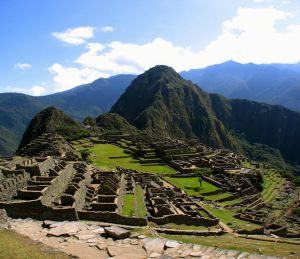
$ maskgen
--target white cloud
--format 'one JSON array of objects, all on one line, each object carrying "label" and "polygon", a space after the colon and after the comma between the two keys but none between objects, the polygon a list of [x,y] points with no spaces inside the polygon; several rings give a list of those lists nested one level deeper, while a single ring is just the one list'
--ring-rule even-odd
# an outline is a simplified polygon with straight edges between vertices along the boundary
[{"label": "white cloud", "polygon": [[216,63],[228,60],[233,59],[242,63],[250,62],[259,63],[266,63],[279,62],[286,63],[298,62],[300,59],[300,51],[299,47],[300,39],[300,31],[295,29],[300,25],[291,25],[279,31],[276,26],[278,22],[286,20],[292,16],[290,13],[281,11],[272,7],[267,8],[239,8],[237,16],[223,23],[222,34],[215,40],[208,44],[201,54],[203,62]]},{"label": "white cloud", "polygon": [[46,92],[46,89],[44,87],[40,86],[33,86],[30,90],[31,94],[34,96],[39,96]]},{"label": "white cloud", "polygon": [[114,30],[114,28],[110,26],[104,26],[106,27],[102,27],[101,30],[103,32],[113,32]]},{"label": "white cloud", "polygon": [[266,2],[271,1],[273,0],[253,0],[253,2],[258,3]]},{"label": "white cloud", "polygon": [[139,45],[140,44],[124,43],[117,41],[112,42],[106,45],[103,45],[99,43],[92,43],[87,45],[88,51],[80,55],[75,61],[75,62],[83,67],[86,67],[103,71],[111,75],[121,73],[137,73],[142,72],[146,69],[159,64],[163,64],[172,66],[179,71],[196,65],[195,53],[192,53],[189,48],[186,48],[175,46],[172,43],[161,38],[157,38],[150,42]]},{"label": "white cloud", "polygon": [[87,68],[65,67],[61,65],[56,63],[57,64],[53,64],[49,69],[49,72],[54,75],[53,80],[55,84],[54,89],[56,91],[62,91],[67,90],[75,86],[82,84],[89,83],[94,80],[100,77],[107,77],[110,75],[88,68]]},{"label": "white cloud", "polygon": [[163,64],[171,66],[176,70],[179,71],[202,67],[231,60],[243,63],[253,62],[256,63],[271,63],[275,62],[284,63],[300,62],[300,24],[290,24],[277,30],[278,23],[282,21],[287,22],[292,15],[291,14],[272,7],[267,8],[238,8],[236,16],[229,20],[223,22],[221,34],[213,40],[202,50],[194,51],[187,47],[176,46],[173,43],[162,38],[157,38],[144,44],[137,44],[114,41],[108,44],[94,43],[86,44],[86,50],[74,60],[74,64],[68,67],[57,64],[52,65],[48,70],[54,75],[55,91],[68,89],[77,85],[90,82],[99,77],[105,77],[121,73],[142,73],[147,69],[158,64]]},{"label": "white cloud", "polygon": [[24,70],[29,69],[33,66],[31,64],[25,63],[18,63],[13,66],[17,69]]},{"label": "white cloud", "polygon": [[73,45],[78,45],[82,44],[86,42],[86,39],[89,39],[94,37],[94,34],[95,28],[87,26],[88,27],[84,27],[70,28],[63,32],[56,32],[52,33],[53,36],[65,43]]},{"label": "white cloud", "polygon": [[253,0],[254,3],[258,3],[269,2],[273,0]]},{"label": "white cloud", "polygon": [[39,96],[46,92],[46,89],[44,87],[37,85],[34,86],[30,88],[23,88],[11,86],[8,86],[5,88],[6,92],[15,92],[22,93],[35,96]]}]

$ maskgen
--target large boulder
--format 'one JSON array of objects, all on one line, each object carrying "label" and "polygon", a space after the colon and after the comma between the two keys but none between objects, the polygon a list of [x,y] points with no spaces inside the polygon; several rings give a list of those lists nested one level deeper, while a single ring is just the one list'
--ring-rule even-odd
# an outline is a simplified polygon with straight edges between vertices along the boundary
[{"label": "large boulder", "polygon": [[159,238],[148,238],[144,240],[144,244],[143,246],[145,250],[146,250],[148,254],[152,254],[150,253],[154,252],[162,254],[163,253],[166,241],[166,240]]},{"label": "large boulder", "polygon": [[104,230],[106,234],[114,238],[119,239],[124,239],[130,237],[131,232],[127,230],[117,226],[112,226],[110,227],[105,227]]}]

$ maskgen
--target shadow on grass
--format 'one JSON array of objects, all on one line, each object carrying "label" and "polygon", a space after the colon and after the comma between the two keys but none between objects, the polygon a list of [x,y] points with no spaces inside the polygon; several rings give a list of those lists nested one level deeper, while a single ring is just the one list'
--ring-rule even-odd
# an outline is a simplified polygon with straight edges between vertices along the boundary
[{"label": "shadow on grass", "polygon": [[116,157],[109,157],[109,159],[116,159],[125,158],[129,158],[132,156],[118,156]]},{"label": "shadow on grass", "polygon": [[195,187],[185,186],[186,189],[196,191],[194,192],[198,192],[204,189],[205,188],[198,186],[199,187]]}]

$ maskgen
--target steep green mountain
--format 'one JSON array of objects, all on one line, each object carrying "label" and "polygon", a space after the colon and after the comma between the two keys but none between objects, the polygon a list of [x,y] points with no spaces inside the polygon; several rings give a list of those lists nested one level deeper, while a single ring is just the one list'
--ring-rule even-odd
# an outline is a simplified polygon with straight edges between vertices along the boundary
[{"label": "steep green mountain", "polygon": [[15,93],[6,93],[0,94],[0,155],[8,155],[13,153],[17,148],[23,134],[30,121],[36,113],[49,106],[54,106],[61,109],[73,118],[78,120],[82,120],[88,116],[97,116],[103,112],[109,111],[112,105],[120,96],[135,77],[134,75],[118,75],[105,79],[101,78],[89,84],[79,86],[67,91],[50,95],[38,97]]},{"label": "steep green mountain", "polygon": [[118,114],[114,113],[105,113],[96,118],[96,122],[97,126],[106,131],[115,132],[137,133],[138,130],[128,122],[128,121]]},{"label": "steep green mountain", "polygon": [[57,133],[62,136],[67,140],[72,140],[84,137],[89,136],[89,131],[81,125],[66,115],[60,110],[54,107],[48,107],[40,112],[32,119],[23,136],[18,149],[19,150],[24,146],[29,143],[36,138],[44,133]]},{"label": "steep green mountain", "polygon": [[264,104],[246,100],[240,100],[236,99],[232,100],[227,99],[220,95],[210,94],[211,102],[216,115],[223,123],[226,128],[234,131],[240,134],[251,143],[259,143],[267,145],[273,148],[278,149],[286,161],[300,163],[300,113],[289,110],[281,106]]},{"label": "steep green mountain", "polygon": [[251,63],[247,64],[241,64],[233,61],[229,61],[224,63],[210,66],[203,69],[196,69],[180,73],[184,78],[192,81],[196,84],[200,85],[207,92],[221,94],[229,98],[239,98],[281,105],[293,110],[300,111],[300,64],[265,64],[259,65]]},{"label": "steep green mountain", "polygon": [[208,94],[202,91],[199,87],[184,79],[171,68],[166,66],[157,66],[152,68],[136,78],[112,108],[110,112],[120,114],[130,123],[138,128],[147,132],[163,135],[188,138],[197,137],[203,142],[216,147],[232,147],[233,145],[231,137],[220,121],[215,117],[210,104],[210,99]]},{"label": "steep green mountain", "polygon": [[27,95],[21,94],[16,94],[5,93],[0,95],[0,155],[11,155],[17,148],[23,133],[32,117],[39,111],[43,109],[43,105],[40,104],[36,98]]},{"label": "steep green mountain", "polygon": [[272,160],[285,167],[282,157],[287,161],[293,163],[300,163],[300,114],[277,105],[271,105],[244,100],[231,100],[219,95],[206,93],[197,86],[185,80],[171,68],[164,66],[156,66],[136,78],[112,108],[111,112],[120,114],[130,123],[140,129],[150,133],[187,138],[197,137],[204,143],[217,147],[225,147],[244,152],[252,157],[262,161]]}]

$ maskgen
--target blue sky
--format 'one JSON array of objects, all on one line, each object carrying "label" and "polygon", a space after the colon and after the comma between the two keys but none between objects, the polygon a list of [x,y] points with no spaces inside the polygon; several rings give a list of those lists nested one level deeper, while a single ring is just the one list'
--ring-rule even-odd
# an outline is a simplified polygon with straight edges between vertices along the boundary
[{"label": "blue sky", "polygon": [[0,48],[0,92],[22,92],[27,94],[40,95],[66,90],[78,85],[90,82],[99,77],[106,77],[121,73],[140,73],[157,64],[164,64],[172,66],[178,71],[198,68],[232,59],[242,63],[252,62],[257,63],[270,63],[274,62],[293,63],[300,61],[300,1],[296,0],[126,0],[42,0],[0,0],[0,31],[1,35]]}]

